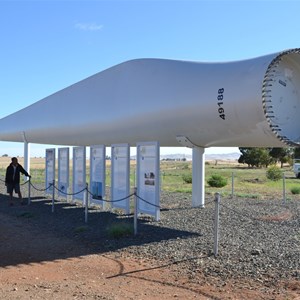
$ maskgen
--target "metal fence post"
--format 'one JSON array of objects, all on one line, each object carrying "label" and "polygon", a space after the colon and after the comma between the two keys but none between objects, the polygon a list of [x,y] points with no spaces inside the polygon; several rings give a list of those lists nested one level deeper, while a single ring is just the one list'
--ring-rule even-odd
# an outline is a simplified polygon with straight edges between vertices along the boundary
[{"label": "metal fence post", "polygon": [[283,172],[283,203],[286,204],[286,186],[285,175]]},{"label": "metal fence post", "polygon": [[88,208],[89,204],[88,189],[88,183],[86,183],[86,188],[84,192],[84,196],[85,210],[85,223],[89,222],[88,221]]},{"label": "metal fence post", "polygon": [[52,185],[52,213],[54,213],[54,205],[55,191],[55,180],[53,180]]},{"label": "metal fence post", "polygon": [[28,205],[30,205],[31,201],[31,179],[29,176],[28,187]]},{"label": "metal fence post", "polygon": [[232,185],[231,196],[233,199],[234,193],[234,172],[232,172]]},{"label": "metal fence post", "polygon": [[134,235],[137,235],[137,216],[138,212],[137,203],[137,189],[138,188],[134,187]]},{"label": "metal fence post", "polygon": [[214,247],[213,252],[215,257],[217,257],[218,253],[218,249],[219,235],[219,209],[220,199],[220,195],[219,193],[215,193],[215,208],[214,225]]},{"label": "metal fence post", "polygon": [[69,186],[68,185],[67,192],[66,201],[69,203],[73,202],[72,201],[71,191],[71,187]]}]

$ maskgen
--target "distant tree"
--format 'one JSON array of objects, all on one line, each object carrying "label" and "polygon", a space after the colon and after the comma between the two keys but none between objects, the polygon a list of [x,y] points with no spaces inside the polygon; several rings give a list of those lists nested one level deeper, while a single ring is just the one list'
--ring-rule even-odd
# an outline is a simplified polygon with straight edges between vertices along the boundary
[{"label": "distant tree", "polygon": [[2,157],[8,157],[8,154],[3,154]]},{"label": "distant tree", "polygon": [[295,147],[294,150],[294,155],[293,155],[295,159],[300,159],[300,147]]},{"label": "distant tree", "polygon": [[268,148],[259,148],[260,156],[260,166],[265,166],[266,168],[271,164],[277,163],[276,162],[276,160],[271,156],[270,155],[270,149]]},{"label": "distant tree", "polygon": [[281,166],[281,168],[283,168],[283,164],[288,162],[291,158],[293,154],[293,149],[291,148],[270,148],[269,154],[276,162],[280,162]]},{"label": "distant tree", "polygon": [[252,147],[250,148],[243,147],[239,147],[241,154],[240,158],[238,160],[239,163],[246,164],[250,167],[261,167],[263,166],[268,167],[273,161],[272,157],[269,154],[269,149],[267,148]]}]

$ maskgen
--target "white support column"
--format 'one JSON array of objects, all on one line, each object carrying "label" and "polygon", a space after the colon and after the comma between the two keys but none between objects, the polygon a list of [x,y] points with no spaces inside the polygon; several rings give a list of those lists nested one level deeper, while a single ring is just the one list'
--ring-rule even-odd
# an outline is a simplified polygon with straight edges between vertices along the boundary
[{"label": "white support column", "polygon": [[195,207],[204,207],[205,201],[205,153],[204,155],[205,149],[201,147],[194,147],[192,151],[192,206]]},{"label": "white support column", "polygon": [[24,142],[24,168],[30,175],[30,144],[28,142]]},{"label": "white support column", "polygon": [[22,134],[23,135],[24,145],[24,168],[30,175],[30,146],[26,138],[25,133],[24,131]]}]

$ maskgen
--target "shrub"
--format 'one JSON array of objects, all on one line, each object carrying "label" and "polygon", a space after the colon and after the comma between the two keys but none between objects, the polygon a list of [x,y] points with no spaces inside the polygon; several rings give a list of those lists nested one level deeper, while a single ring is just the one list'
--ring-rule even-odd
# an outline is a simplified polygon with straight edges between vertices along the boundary
[{"label": "shrub", "polygon": [[124,222],[120,222],[122,223],[115,223],[110,225],[107,229],[107,231],[110,237],[115,238],[120,238],[126,236],[132,235],[133,233],[133,229],[132,225]]},{"label": "shrub", "polygon": [[214,174],[207,180],[207,184],[208,182],[209,186],[214,187],[223,187],[227,185],[227,179],[222,176],[218,174]]},{"label": "shrub", "polygon": [[295,186],[291,188],[291,193],[294,194],[300,194],[300,187],[299,186]]},{"label": "shrub", "polygon": [[182,168],[184,170],[188,170],[189,168],[189,164],[187,163],[183,165]]},{"label": "shrub", "polygon": [[80,233],[85,232],[89,229],[89,227],[85,225],[81,226],[79,226],[75,228],[74,229],[75,234],[76,233]]},{"label": "shrub", "polygon": [[280,168],[276,166],[272,166],[267,169],[266,176],[269,180],[276,181],[280,180],[282,177],[282,172]]},{"label": "shrub", "polygon": [[192,182],[192,174],[184,174],[183,173],[182,178],[185,183],[191,184]]}]

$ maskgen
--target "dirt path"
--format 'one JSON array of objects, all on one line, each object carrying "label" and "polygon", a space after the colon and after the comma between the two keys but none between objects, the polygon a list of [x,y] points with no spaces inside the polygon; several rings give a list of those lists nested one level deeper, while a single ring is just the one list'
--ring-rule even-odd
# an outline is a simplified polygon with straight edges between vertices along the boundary
[{"label": "dirt path", "polygon": [[40,231],[38,227],[29,226],[24,220],[0,213],[0,279],[0,299],[41,299],[45,300],[52,299],[286,299],[299,299],[300,289],[297,282],[290,282],[288,289],[269,290],[252,282],[247,281],[229,282],[225,285],[218,284],[218,280],[204,278],[198,273],[198,283],[191,284],[188,278],[177,278],[176,269],[181,265],[167,265],[136,258],[125,257],[113,252],[104,254],[88,254],[83,245],[79,245],[67,237],[59,238],[53,233]]},{"label": "dirt path", "polygon": [[[9,217],[1,214],[1,225],[0,232],[1,244],[0,248],[1,266],[1,281],[0,285],[1,299],[163,299],[171,298],[190,299],[208,299],[210,295],[188,286],[186,287],[182,281],[181,285],[172,279],[169,268],[151,266],[150,262],[119,257],[111,253],[106,255],[83,255],[76,257],[79,245],[73,245],[73,241],[66,239],[58,239],[54,236],[45,235],[29,228],[20,221],[13,220]],[[48,261],[46,256],[53,257],[53,251],[68,258]],[[79,249],[82,254],[83,249]]]}]

